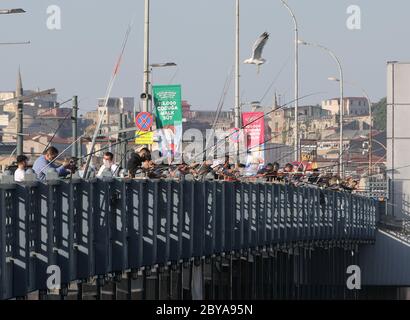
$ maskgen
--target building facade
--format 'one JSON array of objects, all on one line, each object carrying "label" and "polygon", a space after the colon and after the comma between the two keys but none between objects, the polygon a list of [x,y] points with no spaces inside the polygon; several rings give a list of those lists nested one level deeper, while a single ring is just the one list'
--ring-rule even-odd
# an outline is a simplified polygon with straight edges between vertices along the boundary
[{"label": "building facade", "polygon": [[[348,116],[353,115],[359,116],[360,115],[369,115],[369,104],[367,99],[363,97],[345,97],[344,100],[344,115]],[[340,106],[340,98],[335,98],[331,99],[322,101],[322,109],[329,111],[333,115],[339,114]]]}]

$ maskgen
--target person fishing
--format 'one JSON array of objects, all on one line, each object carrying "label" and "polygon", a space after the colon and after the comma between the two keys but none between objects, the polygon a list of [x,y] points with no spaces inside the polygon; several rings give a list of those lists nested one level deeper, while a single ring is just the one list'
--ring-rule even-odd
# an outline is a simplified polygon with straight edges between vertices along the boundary
[{"label": "person fishing", "polygon": [[110,170],[113,176],[118,176],[118,170],[119,166],[118,165],[114,163],[114,155],[110,152],[105,152],[103,156],[103,164],[97,174],[97,177],[101,177],[102,176],[104,171],[106,170]]},{"label": "person fishing", "polygon": [[137,171],[143,168],[147,169],[149,167],[147,162],[151,162],[151,153],[149,149],[144,147],[139,150],[138,151],[133,153],[128,161],[127,166],[128,171],[131,178],[135,178]]},{"label": "person fishing", "polygon": [[27,157],[24,155],[20,155],[18,156],[17,157],[17,168],[15,172],[14,173],[14,180],[17,182],[23,182],[24,180],[28,162],[28,157]]},{"label": "person fishing", "polygon": [[36,160],[33,165],[33,170],[37,176],[40,181],[46,181],[46,174],[49,168],[55,169],[57,173],[60,177],[64,177],[71,173],[68,169],[70,166],[70,161],[65,160],[61,166],[54,163],[55,160],[59,154],[59,150],[54,147],[50,147],[46,149],[43,155]]}]

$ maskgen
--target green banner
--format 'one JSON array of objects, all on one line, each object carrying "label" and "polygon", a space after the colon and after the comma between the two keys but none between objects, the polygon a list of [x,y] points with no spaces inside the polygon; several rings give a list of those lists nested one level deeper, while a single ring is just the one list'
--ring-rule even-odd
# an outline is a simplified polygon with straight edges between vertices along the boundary
[{"label": "green banner", "polygon": [[182,125],[182,116],[181,85],[159,85],[157,86],[153,86],[153,94],[155,109],[157,129],[165,128],[171,126]]}]

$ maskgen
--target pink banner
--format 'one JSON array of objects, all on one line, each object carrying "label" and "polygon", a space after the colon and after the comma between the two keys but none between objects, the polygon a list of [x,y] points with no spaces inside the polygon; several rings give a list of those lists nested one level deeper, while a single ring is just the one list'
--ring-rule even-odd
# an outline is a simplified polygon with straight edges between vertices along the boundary
[{"label": "pink banner", "polygon": [[242,122],[243,124],[245,137],[247,137],[246,142],[247,140],[246,149],[252,148],[263,145],[265,141],[265,129],[264,112],[248,112],[242,114]]}]

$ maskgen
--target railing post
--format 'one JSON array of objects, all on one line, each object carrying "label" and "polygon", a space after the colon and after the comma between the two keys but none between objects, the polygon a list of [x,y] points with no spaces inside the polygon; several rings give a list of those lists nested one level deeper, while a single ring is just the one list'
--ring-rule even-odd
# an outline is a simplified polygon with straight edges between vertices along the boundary
[{"label": "railing post", "polygon": [[0,259],[0,295],[1,299],[9,299],[14,297],[13,287],[14,267],[14,259],[13,252],[17,246],[15,230],[15,224],[18,222],[16,208],[13,202],[13,193],[16,186],[11,184],[0,184]]}]

